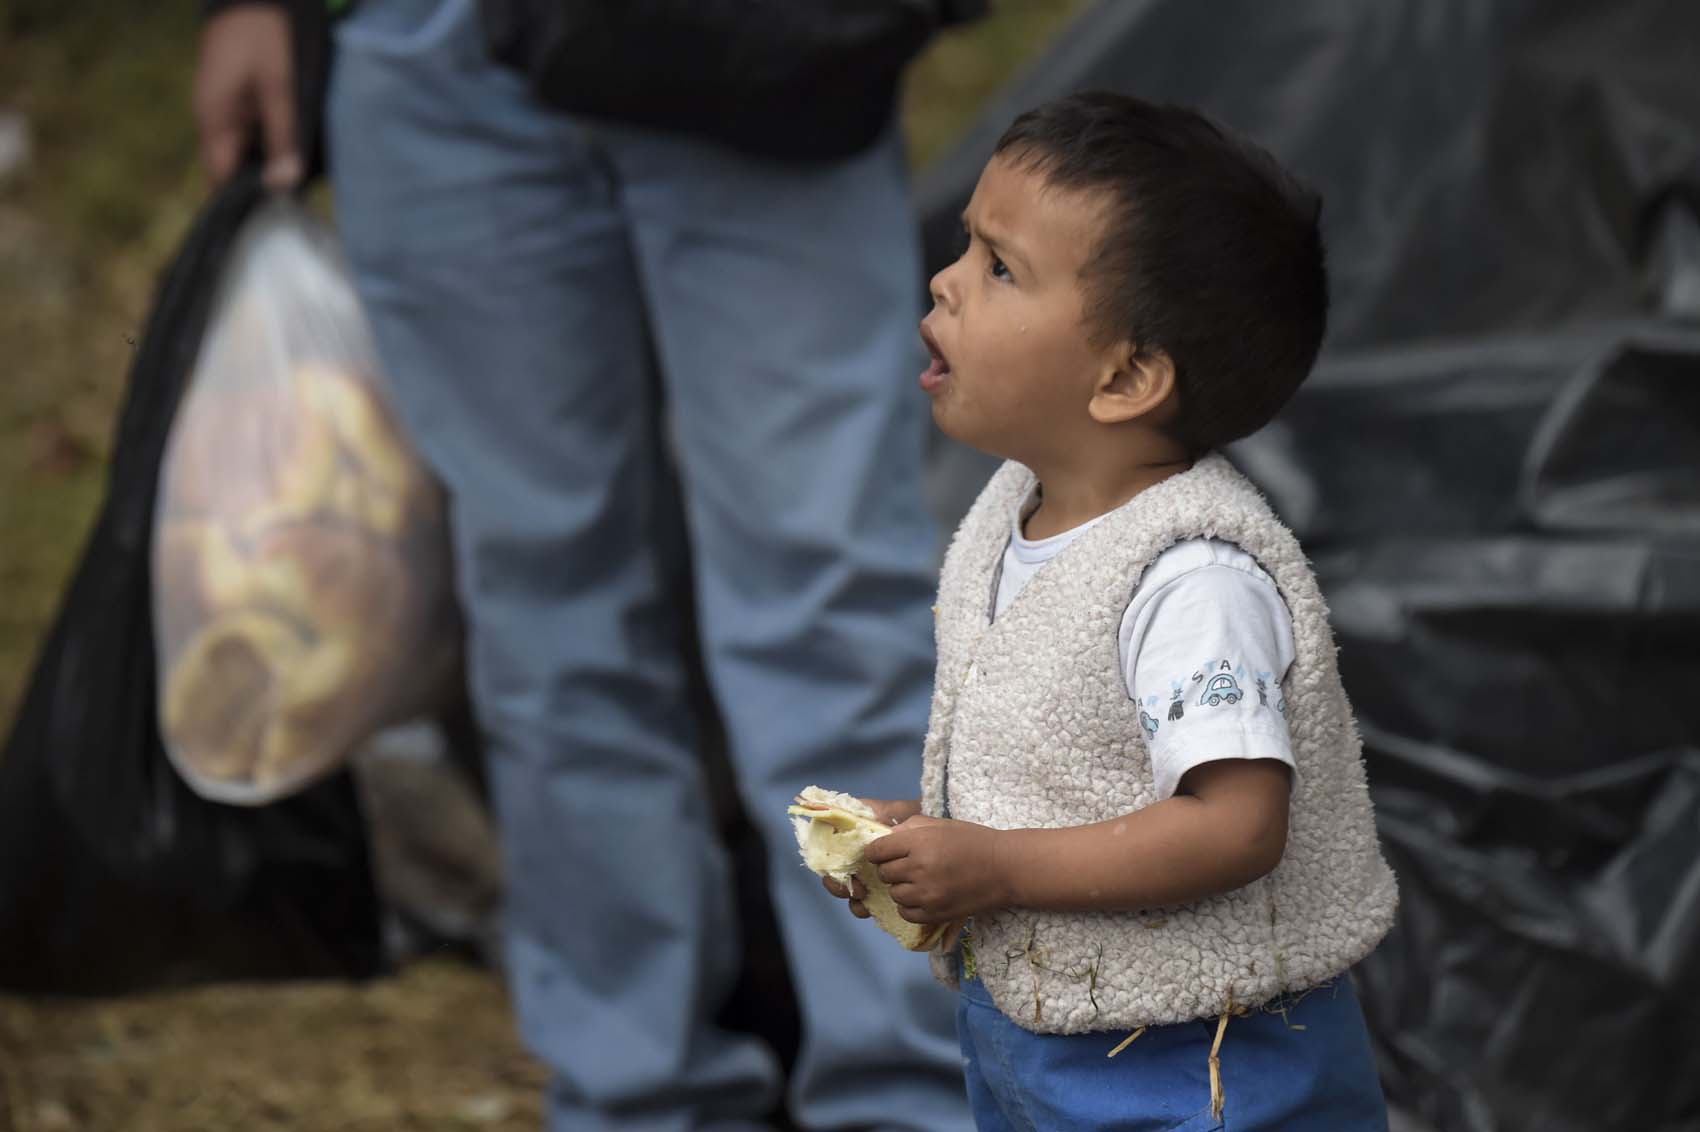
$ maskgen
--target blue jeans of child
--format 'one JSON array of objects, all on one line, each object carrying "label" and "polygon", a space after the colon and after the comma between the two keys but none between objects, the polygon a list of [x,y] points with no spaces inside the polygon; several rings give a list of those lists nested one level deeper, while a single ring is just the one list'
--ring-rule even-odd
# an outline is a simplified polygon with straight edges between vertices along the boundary
[{"label": "blue jeans of child", "polygon": [[1267,1009],[1229,1018],[1219,1055],[1223,1102],[1220,1117],[1214,1115],[1208,1060],[1217,1030],[1216,1020],[1151,1027],[1112,1058],[1107,1055],[1128,1035],[1119,1031],[1069,1035],[1036,1034],[1015,1024],[996,1007],[981,981],[964,978],[958,1004],[959,1038],[977,1130],[989,1132],[1387,1132],[1388,1119],[1362,1013],[1349,979],[1343,976],[1290,1002],[1284,1015]]},{"label": "blue jeans of child", "polygon": [[548,1119],[555,1132],[754,1130],[780,1088],[777,1060],[760,1042],[712,1024],[740,966],[732,880],[706,798],[658,525],[669,446],[679,464],[705,665],[724,717],[743,801],[767,841],[771,890],[801,1002],[803,1042],[790,1083],[791,1110],[804,1127],[959,1132],[970,1127],[948,993],[878,931],[860,929],[799,862],[784,810],[796,790],[813,783],[875,796],[914,796],[931,684],[935,533],[922,497],[927,402],[917,387],[921,274],[900,138],[842,162],[795,164],[751,158],[693,138],[578,121],[545,108],[482,50],[475,0],[363,0],[340,27],[330,101],[330,157],[339,223],[402,415],[449,492],[473,691],[508,868],[507,974],[524,1038],[554,1072]]}]

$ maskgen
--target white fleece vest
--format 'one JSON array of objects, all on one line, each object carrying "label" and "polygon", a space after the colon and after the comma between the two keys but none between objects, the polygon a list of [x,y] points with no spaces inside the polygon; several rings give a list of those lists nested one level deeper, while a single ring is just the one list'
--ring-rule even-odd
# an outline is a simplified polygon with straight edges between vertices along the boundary
[{"label": "white fleece vest", "polygon": [[[1077,539],[1037,573],[994,624],[990,617],[1011,514],[1035,484],[1032,472],[1012,461],[994,475],[956,532],[942,567],[937,614],[938,665],[922,777],[923,812],[951,817],[999,828],[1075,826],[1134,812],[1157,800],[1137,705],[1127,697],[1117,654],[1117,624],[1143,571],[1166,547],[1193,536],[1225,539],[1245,549],[1273,577],[1293,616],[1295,661],[1281,686],[1297,769],[1285,857],[1273,873],[1243,889],[1184,906],[1119,913],[1056,913],[1011,909],[976,916],[971,934],[978,975],[1005,1014],[1035,1032],[1073,1033],[1203,1019],[1323,983],[1365,956],[1390,929],[1396,901],[1395,880],[1379,851],[1356,728],[1339,678],[1325,604],[1300,547],[1254,487],[1217,454],[1142,492]],[[954,984],[953,960],[935,955],[935,973]]]}]

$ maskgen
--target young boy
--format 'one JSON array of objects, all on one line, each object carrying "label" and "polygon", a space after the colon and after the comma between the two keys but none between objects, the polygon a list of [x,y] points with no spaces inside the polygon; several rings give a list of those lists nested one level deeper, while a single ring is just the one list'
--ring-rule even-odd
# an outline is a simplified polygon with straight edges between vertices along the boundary
[{"label": "young boy", "polygon": [[1346,973],[1391,927],[1396,884],[1378,849],[1355,726],[1341,686],[1323,600],[1296,540],[1216,449],[1265,425],[1309,372],[1324,331],[1327,295],[1317,200],[1262,151],[1189,110],[1087,92],[1024,113],[1003,136],[965,211],[967,250],[932,280],[933,309],[920,328],[934,361],[920,379],[946,434],[1007,459],[959,527],[943,565],[937,610],[938,669],[919,800],[872,803],[897,830],[867,848],[907,920],[970,923],[958,947],[934,958],[940,977],[960,986],[959,1033],[980,1129],[1385,1129],[1387,1119],[1361,1013]]}]

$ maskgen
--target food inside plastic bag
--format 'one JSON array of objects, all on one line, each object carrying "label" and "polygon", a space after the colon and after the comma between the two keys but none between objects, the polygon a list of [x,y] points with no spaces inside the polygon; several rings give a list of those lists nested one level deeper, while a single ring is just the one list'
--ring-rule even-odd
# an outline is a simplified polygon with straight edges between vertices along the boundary
[{"label": "food inside plastic bag", "polygon": [[287,795],[340,764],[355,746],[382,727],[417,714],[441,691],[457,649],[441,495],[386,403],[374,346],[333,239],[320,223],[292,203],[276,202],[257,212],[233,255],[166,451],[154,528],[154,609],[159,657],[161,730],[173,764],[199,794],[224,801],[258,804]]}]

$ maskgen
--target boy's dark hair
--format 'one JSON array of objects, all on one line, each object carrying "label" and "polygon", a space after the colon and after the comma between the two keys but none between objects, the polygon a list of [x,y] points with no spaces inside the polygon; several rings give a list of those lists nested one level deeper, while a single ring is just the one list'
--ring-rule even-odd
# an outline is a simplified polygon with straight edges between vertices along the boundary
[{"label": "boy's dark hair", "polygon": [[1241,438],[1270,421],[1310,371],[1324,334],[1328,297],[1320,225],[1321,198],[1286,172],[1267,152],[1188,108],[1154,104],[1116,93],[1091,91],[1056,99],[1019,116],[997,143],[996,154],[1041,174],[1050,186],[1110,194],[1102,231],[1083,268],[1088,329],[1100,343],[1129,338],[1141,351],[1165,351],[1177,369],[1178,411],[1170,431],[1196,454]]}]

